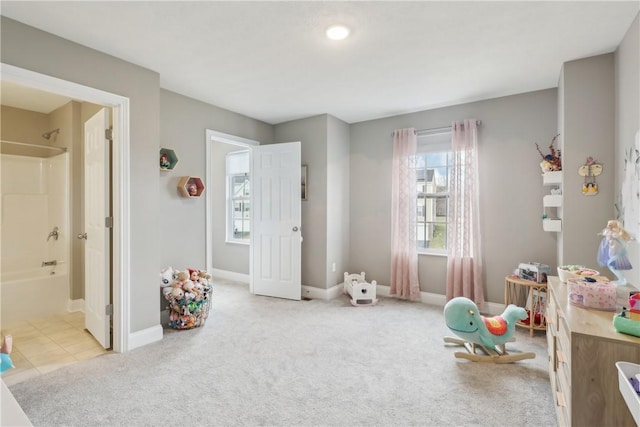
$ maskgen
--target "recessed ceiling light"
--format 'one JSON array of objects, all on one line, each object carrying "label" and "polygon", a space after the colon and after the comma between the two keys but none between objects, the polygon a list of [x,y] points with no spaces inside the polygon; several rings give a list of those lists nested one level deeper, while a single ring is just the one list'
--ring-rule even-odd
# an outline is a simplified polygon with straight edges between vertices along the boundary
[{"label": "recessed ceiling light", "polygon": [[334,40],[342,40],[349,36],[350,30],[348,27],[341,25],[333,25],[326,30],[326,34],[329,39]]}]

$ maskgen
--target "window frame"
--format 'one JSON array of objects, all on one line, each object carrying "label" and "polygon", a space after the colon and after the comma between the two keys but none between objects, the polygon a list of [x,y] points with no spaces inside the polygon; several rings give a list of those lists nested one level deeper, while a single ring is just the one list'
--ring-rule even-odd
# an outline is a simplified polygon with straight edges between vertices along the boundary
[{"label": "window frame", "polygon": [[[429,193],[420,190],[419,170],[424,170],[424,177],[423,190],[426,190],[426,181],[429,170],[434,170],[434,177],[433,181],[435,181],[435,169],[444,168],[446,169],[447,188],[449,184],[453,153],[451,145],[451,128],[442,128],[418,133],[418,146],[416,156],[416,181],[415,185],[416,199],[416,221],[415,225],[416,233],[416,249],[419,255],[447,256],[448,252],[447,232],[449,224],[448,216],[449,212],[449,199],[450,195],[449,191]],[[418,227],[419,223],[418,209],[421,205],[421,199],[424,200],[425,211],[423,215],[422,214],[425,233],[428,228],[428,224],[437,224],[437,220],[429,221],[426,220],[426,201],[430,199],[436,201],[446,199],[445,234],[445,248],[426,248],[418,245]],[[447,154],[445,164],[431,164],[427,163],[427,155],[437,153],[443,153]],[[419,164],[418,157],[424,158],[424,168],[418,169],[417,165]],[[437,206],[433,208],[437,211]]]},{"label": "window frame", "polygon": [[[251,241],[251,181],[250,170],[245,172],[229,173],[228,161],[225,162],[226,201],[225,214],[225,241],[228,243],[233,243],[237,244],[250,245]],[[242,238],[235,237],[234,228],[234,223],[237,219],[235,215],[235,204],[238,200],[243,205],[248,204],[249,208],[247,217],[242,216],[239,220],[248,222],[249,226],[249,231],[247,236]],[[243,195],[234,197],[233,194],[234,178],[243,176],[249,183],[249,193],[245,195],[243,190]],[[248,164],[250,164],[250,154],[249,150],[241,150],[228,153],[225,155],[227,160],[229,156],[240,155],[247,155]],[[241,210],[244,212],[244,208]]]}]

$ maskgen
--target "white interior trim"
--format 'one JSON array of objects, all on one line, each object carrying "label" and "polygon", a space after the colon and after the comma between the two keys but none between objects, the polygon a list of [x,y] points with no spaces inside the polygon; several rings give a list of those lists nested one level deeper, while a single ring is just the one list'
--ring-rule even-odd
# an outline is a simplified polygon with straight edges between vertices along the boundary
[{"label": "white interior trim", "polygon": [[130,350],[150,344],[154,342],[162,340],[163,336],[163,328],[160,324],[138,331],[129,334],[128,343],[128,350]]},{"label": "white interior trim", "polygon": [[112,183],[114,220],[112,257],[113,269],[113,303],[114,307],[113,322],[113,352],[125,352],[129,350],[131,338],[130,329],[130,210],[130,167],[129,163],[130,151],[130,110],[128,98],[54,77],[13,66],[8,64],[0,63],[0,68],[3,80],[72,98],[113,108],[114,129],[113,160],[113,179]]},{"label": "white interior trim", "polygon": [[[213,169],[212,162],[213,150],[212,145],[215,141],[244,147],[250,149],[261,144],[257,141],[207,129],[206,128],[205,137],[206,177],[205,176],[206,188],[213,189]],[[206,263],[206,270],[213,275],[215,270],[219,275],[222,270],[213,269],[213,241],[212,236],[214,220],[213,211],[213,198],[212,191],[205,191],[206,217],[206,227],[205,231],[206,237],[206,247],[205,251]],[[250,282],[250,273],[247,282]]]}]

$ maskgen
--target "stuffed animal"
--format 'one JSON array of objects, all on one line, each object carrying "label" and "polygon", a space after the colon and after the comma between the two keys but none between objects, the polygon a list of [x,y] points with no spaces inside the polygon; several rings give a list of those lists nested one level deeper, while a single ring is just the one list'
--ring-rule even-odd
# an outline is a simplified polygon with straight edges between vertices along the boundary
[{"label": "stuffed animal", "polygon": [[184,284],[189,280],[189,273],[186,271],[176,271],[174,276],[175,278],[173,285],[175,287],[179,287],[182,289],[184,288]]},{"label": "stuffed animal", "polygon": [[161,286],[165,286],[169,285],[173,282],[174,278],[174,272],[173,268],[170,266],[160,271],[160,275],[161,281]]},{"label": "stuffed animal", "polygon": [[184,292],[181,288],[177,287],[173,287],[171,293],[171,295],[174,299],[179,300],[183,299],[184,297]]},{"label": "stuffed animal", "polygon": [[205,286],[208,285],[212,277],[212,276],[205,271],[201,270],[199,270],[198,273],[198,282]]}]

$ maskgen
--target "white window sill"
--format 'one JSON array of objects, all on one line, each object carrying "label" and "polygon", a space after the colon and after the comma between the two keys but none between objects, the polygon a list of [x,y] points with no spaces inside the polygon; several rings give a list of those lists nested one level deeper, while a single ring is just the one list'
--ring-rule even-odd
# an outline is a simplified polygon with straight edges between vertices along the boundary
[{"label": "white window sill", "polygon": [[422,251],[418,251],[418,255],[421,256],[430,256],[443,257],[447,257],[447,253],[441,252],[432,252]]}]

